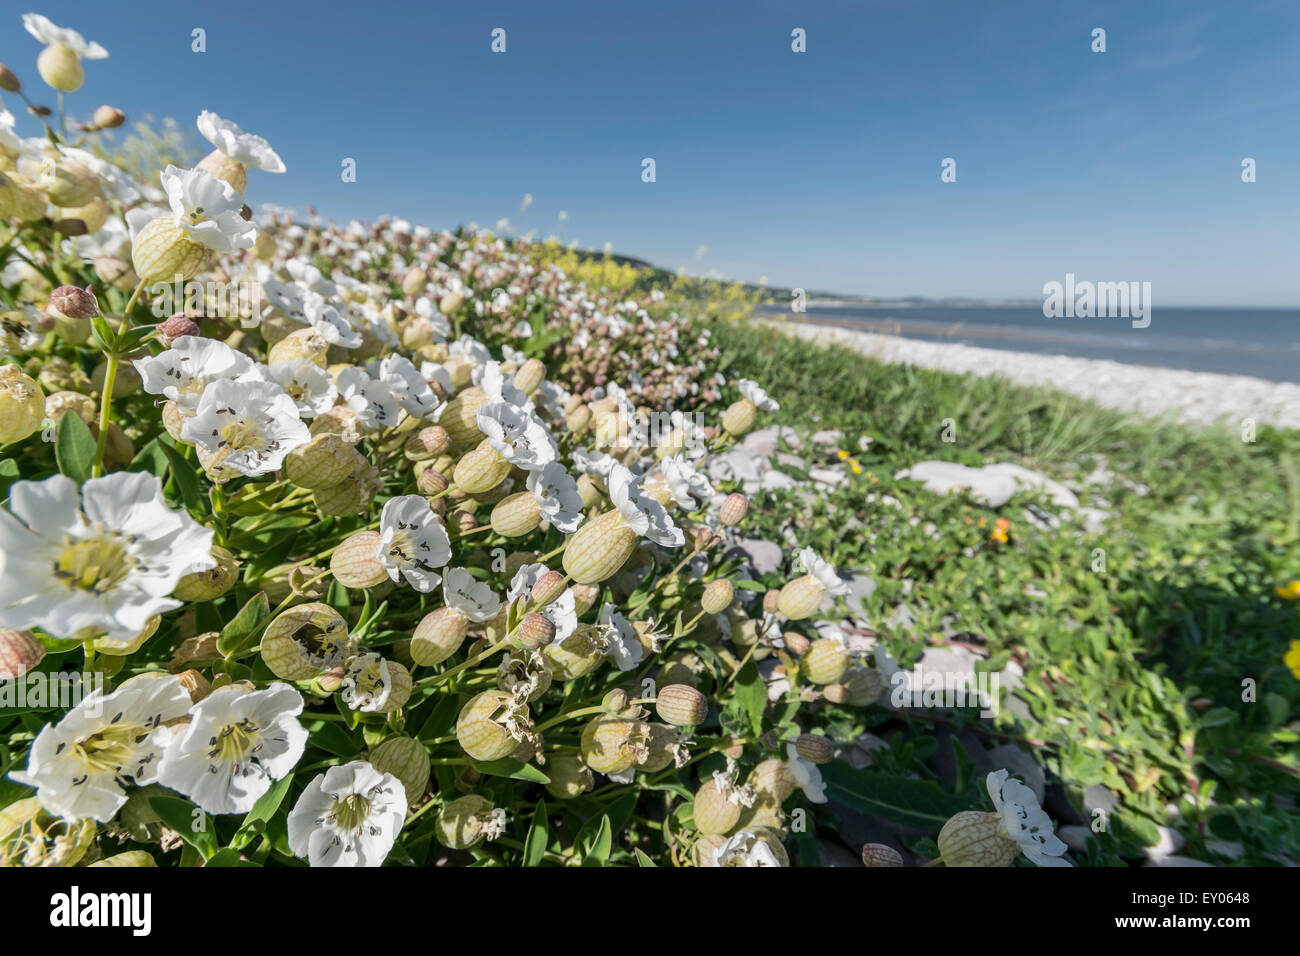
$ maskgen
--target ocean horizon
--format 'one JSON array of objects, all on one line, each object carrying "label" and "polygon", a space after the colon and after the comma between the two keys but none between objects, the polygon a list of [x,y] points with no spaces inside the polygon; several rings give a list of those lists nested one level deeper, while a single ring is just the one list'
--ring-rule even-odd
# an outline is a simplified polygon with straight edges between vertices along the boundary
[{"label": "ocean horizon", "polygon": [[768,317],[783,316],[804,321],[927,341],[953,343],[1035,354],[1111,360],[1124,363],[1247,376],[1278,382],[1300,382],[1300,309],[1263,308],[1155,307],[1148,328],[1134,328],[1128,318],[1045,318],[1041,306],[914,305],[854,303],[829,305],[810,304],[805,312],[797,315],[775,306],[759,306],[755,313]]}]

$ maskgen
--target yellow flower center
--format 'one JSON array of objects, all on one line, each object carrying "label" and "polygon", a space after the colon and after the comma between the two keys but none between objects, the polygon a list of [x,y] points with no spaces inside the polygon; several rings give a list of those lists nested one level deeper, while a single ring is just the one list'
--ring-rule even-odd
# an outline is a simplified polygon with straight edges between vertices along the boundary
[{"label": "yellow flower center", "polygon": [[259,424],[244,418],[240,418],[222,427],[221,434],[224,444],[235,451],[256,450],[262,449],[266,444],[263,430]]},{"label": "yellow flower center", "polygon": [[207,756],[223,762],[236,763],[241,762],[254,748],[258,742],[258,727],[246,719],[237,723],[228,725],[215,737]]},{"label": "yellow flower center", "polygon": [[145,732],[142,728],[118,724],[112,724],[74,743],[74,752],[83,762],[88,772],[98,774],[108,772],[119,772],[129,761],[134,747],[138,740]]},{"label": "yellow flower center", "polygon": [[347,831],[356,831],[369,815],[370,803],[365,797],[359,794],[353,794],[340,801],[335,802],[331,812],[337,826],[341,829]]},{"label": "yellow flower center", "polygon": [[134,561],[121,540],[113,536],[106,535],[73,542],[65,538],[65,546],[56,560],[53,571],[54,576],[70,589],[79,589],[103,593],[110,590],[126,577]]}]

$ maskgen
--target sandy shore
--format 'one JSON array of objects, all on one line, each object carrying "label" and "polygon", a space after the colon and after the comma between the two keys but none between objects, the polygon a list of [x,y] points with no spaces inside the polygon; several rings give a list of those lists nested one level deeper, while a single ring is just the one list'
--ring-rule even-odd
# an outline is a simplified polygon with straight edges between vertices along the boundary
[{"label": "sandy shore", "polygon": [[1190,371],[1065,356],[1050,356],[954,344],[928,342],[819,324],[756,319],[802,338],[841,345],[883,362],[984,376],[999,375],[1022,385],[1052,387],[1096,402],[1101,405],[1148,417],[1172,415],[1179,421],[1195,424],[1223,422],[1236,426],[1246,419],[1279,427],[1300,427],[1300,384],[1274,382],[1252,377]]}]

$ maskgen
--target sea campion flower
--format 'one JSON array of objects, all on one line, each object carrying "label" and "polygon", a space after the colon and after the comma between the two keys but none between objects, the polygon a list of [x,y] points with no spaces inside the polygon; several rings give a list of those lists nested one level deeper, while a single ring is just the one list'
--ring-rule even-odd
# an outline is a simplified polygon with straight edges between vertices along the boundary
[{"label": "sea campion flower", "polygon": [[706,501],[716,493],[707,476],[697,471],[691,462],[681,455],[674,455],[664,459],[661,465],[664,481],[678,506],[684,511],[693,511],[697,506],[697,500]]},{"label": "sea campion flower", "polygon": [[301,418],[312,418],[325,412],[333,406],[338,393],[327,372],[309,359],[298,358],[272,364],[267,369],[267,377],[282,388],[294,402]]},{"label": "sea campion flower", "polygon": [[267,690],[249,691],[237,684],[218,688],[192,708],[190,724],[175,735],[167,749],[158,773],[158,782],[180,792],[209,814],[248,813],[273,782],[290,773],[304,752],[308,734],[298,719],[304,704],[301,693],[285,683],[274,683]]},{"label": "sea campion flower", "polygon": [[24,27],[35,39],[47,45],[38,58],[38,73],[52,87],[63,92],[74,92],[81,87],[84,81],[84,70],[81,65],[81,59],[103,59],[109,56],[107,50],[97,42],[87,42],[80,33],[71,29],[58,27],[41,14],[29,13],[23,16]]},{"label": "sea campion flower", "polygon": [[443,590],[446,606],[452,608],[471,621],[478,623],[486,622],[496,616],[500,608],[500,599],[488,584],[477,581],[466,568],[458,567],[448,569],[444,577]]},{"label": "sea campion flower", "polygon": [[492,448],[505,460],[527,471],[536,470],[557,459],[558,451],[552,439],[540,422],[531,413],[505,402],[488,403],[477,410],[478,429],[488,437]]},{"label": "sea campion flower", "polygon": [[326,342],[347,349],[359,348],[363,342],[363,337],[354,327],[347,317],[317,293],[309,291],[304,296],[302,302],[302,314],[307,323],[320,334]]},{"label": "sea campion flower", "polygon": [[425,593],[432,591],[442,579],[436,570],[445,566],[451,557],[450,540],[438,516],[434,514],[427,500],[418,494],[393,497],[385,503],[380,520],[380,542],[377,557],[386,569],[391,580],[397,582],[404,578],[415,590]]},{"label": "sea campion flower", "polygon": [[23,629],[35,626],[58,638],[103,634],[120,641],[137,636],[154,616],[178,607],[182,603],[168,596],[184,575],[216,566],[210,552],[214,532],[199,525],[187,514],[169,509],[159,479],[147,473],[120,472],[88,480],[81,489],[67,476],[55,475],[40,482],[19,481],[10,487],[10,512],[0,511],[0,626]]},{"label": "sea campion flower", "polygon": [[403,825],[407,809],[405,790],[399,779],[391,774],[382,773],[366,762],[354,761],[344,765],[333,767],[310,783],[288,817],[288,837],[292,853],[308,860],[311,866],[380,866],[391,850]]},{"label": "sea campion flower", "polygon": [[626,671],[633,669],[643,660],[645,651],[637,636],[636,631],[631,622],[617,612],[614,604],[606,603],[602,606],[597,625],[603,629],[609,648],[609,652],[619,670]]},{"label": "sea campion flower", "polygon": [[781,589],[777,608],[791,620],[799,620],[807,618],[819,608],[825,594],[840,595],[848,593],[848,584],[839,578],[833,565],[819,557],[812,548],[805,548],[798,552],[795,565],[804,569],[808,573],[790,581]]},{"label": "sea campion flower", "polygon": [[96,689],[54,725],[43,726],[32,746],[26,770],[9,774],[18,782],[37,788],[37,798],[48,811],[69,820],[89,818],[102,822],[109,821],[127,801],[124,785],[144,786],[155,781],[160,763],[173,731],[162,724],[186,715],[192,699],[177,677],[144,675],[130,679],[107,696]]},{"label": "sea campion flower", "polygon": [[796,744],[792,742],[787,744],[787,759],[786,764],[796,784],[813,803],[824,803],[828,802],[821,773],[817,765],[803,758],[798,754]]},{"label": "sea campion flower", "polygon": [[283,161],[264,138],[245,132],[235,123],[223,119],[212,111],[204,110],[197,117],[197,129],[221,154],[245,166],[273,173],[283,173],[286,169]]},{"label": "sea campion flower", "polygon": [[813,548],[807,547],[799,550],[797,560],[799,565],[810,575],[817,579],[824,590],[831,594],[840,595],[848,592],[848,584],[839,578],[834,565],[820,557]]},{"label": "sea campion flower", "polygon": [[398,355],[385,357],[379,364],[378,378],[389,390],[399,404],[413,417],[435,421],[443,406],[433,392],[425,378],[410,360]]},{"label": "sea campion flower", "polygon": [[287,454],[311,440],[309,429],[300,418],[294,400],[277,384],[264,381],[237,382],[222,380],[210,384],[204,389],[194,416],[184,422],[180,436],[217,458],[216,463],[248,476],[266,475],[280,468]]},{"label": "sea campion flower", "polygon": [[359,424],[367,431],[375,431],[397,424],[399,416],[398,404],[387,384],[372,378],[362,368],[348,367],[339,371],[337,378],[338,392],[356,414]]},{"label": "sea campion flower", "polygon": [[535,498],[542,518],[565,534],[574,533],[583,520],[583,504],[576,482],[561,462],[553,461],[528,474],[525,485]]},{"label": "sea campion flower", "polygon": [[781,864],[770,847],[749,830],[739,830],[714,851],[713,858],[714,865],[720,867],[780,867]]},{"label": "sea campion flower", "polygon": [[395,687],[388,661],[378,653],[366,652],[357,655],[347,663],[341,690],[343,700],[350,708],[365,713],[383,712]]},{"label": "sea campion flower", "polygon": [[258,229],[254,223],[243,218],[241,212],[244,206],[243,196],[228,184],[197,168],[185,170],[169,165],[160,175],[174,221],[186,238],[219,253],[226,254],[253,247]]},{"label": "sea campion flower", "polygon": [[203,391],[209,383],[223,379],[238,380],[256,377],[256,367],[248,356],[219,341],[196,336],[182,336],[174,341],[171,347],[157,355],[133,361],[133,365],[142,378],[144,390],[150,394],[161,395],[189,411],[196,410]]},{"label": "sea campion flower", "polygon": [[1062,858],[1068,848],[1055,834],[1053,821],[1039,805],[1037,797],[1026,785],[1015,779],[1009,779],[1009,770],[1004,769],[988,773],[986,785],[996,812],[1002,816],[1001,830],[1019,846],[1024,855],[1039,866],[1066,867],[1072,865]]},{"label": "sea campion flower", "polygon": [[576,610],[576,598],[571,588],[566,588],[557,599],[539,610],[552,624],[555,630],[552,643],[561,643],[576,631],[578,624],[578,616]]},{"label": "sea campion flower", "polygon": [[780,410],[780,404],[770,397],[766,391],[753,381],[745,379],[738,379],[735,383],[737,388],[741,393],[743,397],[753,403],[759,410],[770,412]]},{"label": "sea campion flower", "polygon": [[680,547],[684,542],[684,534],[675,524],[664,507],[641,490],[637,480],[625,466],[615,463],[611,468],[608,481],[610,499],[617,508],[627,525],[639,535],[665,547]]}]

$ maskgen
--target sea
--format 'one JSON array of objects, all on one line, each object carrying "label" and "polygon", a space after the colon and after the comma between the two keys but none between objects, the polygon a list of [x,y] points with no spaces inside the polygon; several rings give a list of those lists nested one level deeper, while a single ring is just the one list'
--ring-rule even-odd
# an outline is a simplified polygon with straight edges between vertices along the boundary
[{"label": "sea", "polygon": [[1148,328],[1134,328],[1128,318],[1045,318],[1041,305],[1007,306],[855,303],[825,304],[808,303],[807,311],[797,317],[770,305],[756,310],[767,317],[782,314],[805,321],[935,342],[943,342],[1046,355],[1059,355],[1199,371],[1244,375],[1279,382],[1300,382],[1300,309],[1226,308],[1154,308]]}]

